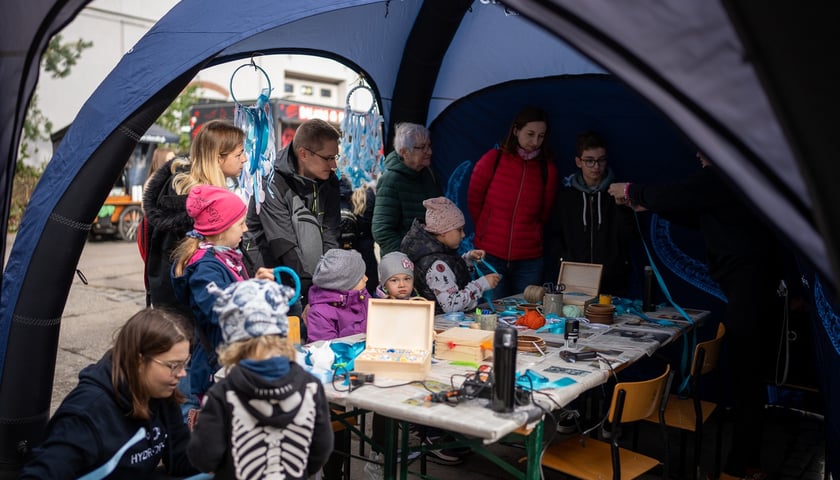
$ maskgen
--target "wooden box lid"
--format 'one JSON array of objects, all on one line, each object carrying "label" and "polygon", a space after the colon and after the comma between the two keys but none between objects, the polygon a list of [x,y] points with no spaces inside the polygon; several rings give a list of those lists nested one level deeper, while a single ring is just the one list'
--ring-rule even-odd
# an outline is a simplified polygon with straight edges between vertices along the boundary
[{"label": "wooden box lid", "polygon": [[558,279],[558,286],[561,284],[565,286],[563,293],[565,302],[565,296],[569,294],[583,294],[594,297],[598,295],[603,265],[598,264],[571,262],[562,262],[560,268]]},{"label": "wooden box lid", "polygon": [[366,348],[387,348],[411,350],[422,350],[431,351],[433,335],[435,303],[427,300],[413,300],[369,299],[366,334]]}]

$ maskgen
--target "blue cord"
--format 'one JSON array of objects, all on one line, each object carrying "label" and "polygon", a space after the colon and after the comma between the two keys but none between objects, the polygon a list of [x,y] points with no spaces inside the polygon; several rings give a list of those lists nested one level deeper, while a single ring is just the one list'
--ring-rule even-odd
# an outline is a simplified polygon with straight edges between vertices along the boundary
[{"label": "blue cord", "polygon": [[[690,366],[690,354],[694,351],[696,344],[696,328],[685,329],[679,327],[683,335],[684,343],[680,372],[682,379],[677,393],[681,393],[687,389],[691,377]],[[666,285],[653,259],[647,244],[644,240],[637,212],[634,211],[634,217],[638,233],[650,264],[661,290],[670,304],[685,318],[691,327],[696,327],[693,319],[678,305],[674,302]],[[662,324],[662,321],[650,318],[640,312],[635,313],[647,321]],[[677,325],[672,322],[667,322],[673,325]]]}]

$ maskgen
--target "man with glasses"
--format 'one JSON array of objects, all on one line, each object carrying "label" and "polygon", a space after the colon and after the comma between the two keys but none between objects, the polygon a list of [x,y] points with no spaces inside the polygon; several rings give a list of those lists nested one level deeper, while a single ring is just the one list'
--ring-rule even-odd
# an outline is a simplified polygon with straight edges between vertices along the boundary
[{"label": "man with glasses", "polygon": [[426,210],[422,203],[426,199],[442,196],[442,191],[431,169],[432,146],[428,129],[422,125],[411,123],[399,123],[395,127],[394,149],[385,160],[385,171],[378,181],[372,223],[372,232],[375,242],[379,245],[381,256],[400,249],[401,241],[410,228],[415,218],[424,220]]},{"label": "man with glasses", "polygon": [[577,137],[575,164],[578,170],[564,179],[564,186],[557,195],[553,216],[548,228],[546,274],[546,279],[553,282],[557,279],[560,261],[567,261],[603,264],[600,292],[621,296],[626,296],[631,269],[630,260],[630,241],[635,235],[632,213],[629,209],[619,208],[606,190],[615,179],[613,171],[609,168],[606,143],[602,137],[593,132],[584,132]]},{"label": "man with glasses", "polygon": [[286,266],[298,273],[301,283],[301,302],[292,307],[291,315],[299,314],[310,286],[312,274],[322,254],[330,249],[339,247],[340,204],[339,183],[335,173],[337,167],[339,134],[335,127],[322,120],[314,119],[305,122],[299,126],[291,143],[278,152],[274,165],[273,179],[264,179],[259,199],[251,197],[246,222],[249,230],[242,240],[253,270],[260,266],[270,267]]}]

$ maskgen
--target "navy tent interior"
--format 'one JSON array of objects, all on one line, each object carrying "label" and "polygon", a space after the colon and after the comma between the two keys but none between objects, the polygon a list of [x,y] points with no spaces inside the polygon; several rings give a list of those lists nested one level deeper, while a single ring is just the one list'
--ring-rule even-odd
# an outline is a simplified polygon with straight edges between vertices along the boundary
[{"label": "navy tent interior", "polygon": [[[280,9],[274,0],[254,0],[244,4],[219,0],[182,0],[126,55],[83,106],[33,194],[3,276],[0,319],[0,467],[17,468],[21,442],[38,442],[47,420],[60,319],[90,224],[139,137],[201,68],[226,61],[247,59],[253,53],[311,53],[332,57],[359,71],[373,87],[389,128],[398,121],[425,123],[432,129],[436,170],[446,180],[451,198],[461,199],[470,164],[504,135],[514,112],[527,103],[540,105],[552,112],[552,143],[561,172],[570,172],[573,136],[584,128],[602,131],[610,141],[611,163],[621,177],[644,182],[667,181],[689,172],[695,145],[708,153],[738,188],[800,255],[803,273],[820,314],[815,325],[824,393],[833,413],[828,424],[831,467],[838,476],[837,380],[828,375],[840,362],[840,323],[830,305],[837,285],[840,203],[830,198],[840,179],[840,166],[829,157],[838,151],[838,136],[829,130],[838,95],[830,81],[831,37],[837,5],[771,5],[737,1],[679,3],[651,0],[620,2],[557,0],[505,2],[513,11],[491,0],[286,0]],[[5,152],[0,178],[3,219],[8,218],[11,184],[24,113],[37,79],[39,59],[49,39],[88,2],[84,0],[34,0],[24,3],[3,1],[0,112],[14,124],[0,133],[0,143]]]}]

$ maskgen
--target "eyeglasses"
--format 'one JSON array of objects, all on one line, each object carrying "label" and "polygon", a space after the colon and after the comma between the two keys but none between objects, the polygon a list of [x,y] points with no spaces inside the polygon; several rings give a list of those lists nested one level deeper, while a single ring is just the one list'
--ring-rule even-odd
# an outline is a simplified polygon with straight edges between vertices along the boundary
[{"label": "eyeglasses", "polygon": [[188,356],[185,361],[177,361],[167,362],[159,360],[153,357],[147,357],[152,361],[158,364],[170,369],[171,375],[175,376],[182,370],[186,370],[190,362],[191,356]]},{"label": "eyeglasses", "polygon": [[596,165],[603,165],[607,163],[607,157],[601,157],[596,159],[588,157],[581,158],[581,160],[587,167],[591,168]]},{"label": "eyeglasses", "polygon": [[319,154],[312,150],[306,147],[302,147],[306,150],[316,156],[327,162],[333,161],[338,162],[340,158],[340,157],[339,153],[334,156],[326,156]]},{"label": "eyeglasses", "polygon": [[415,145],[412,149],[419,151],[431,151],[432,147],[431,143],[430,142],[425,144],[419,145]]}]

